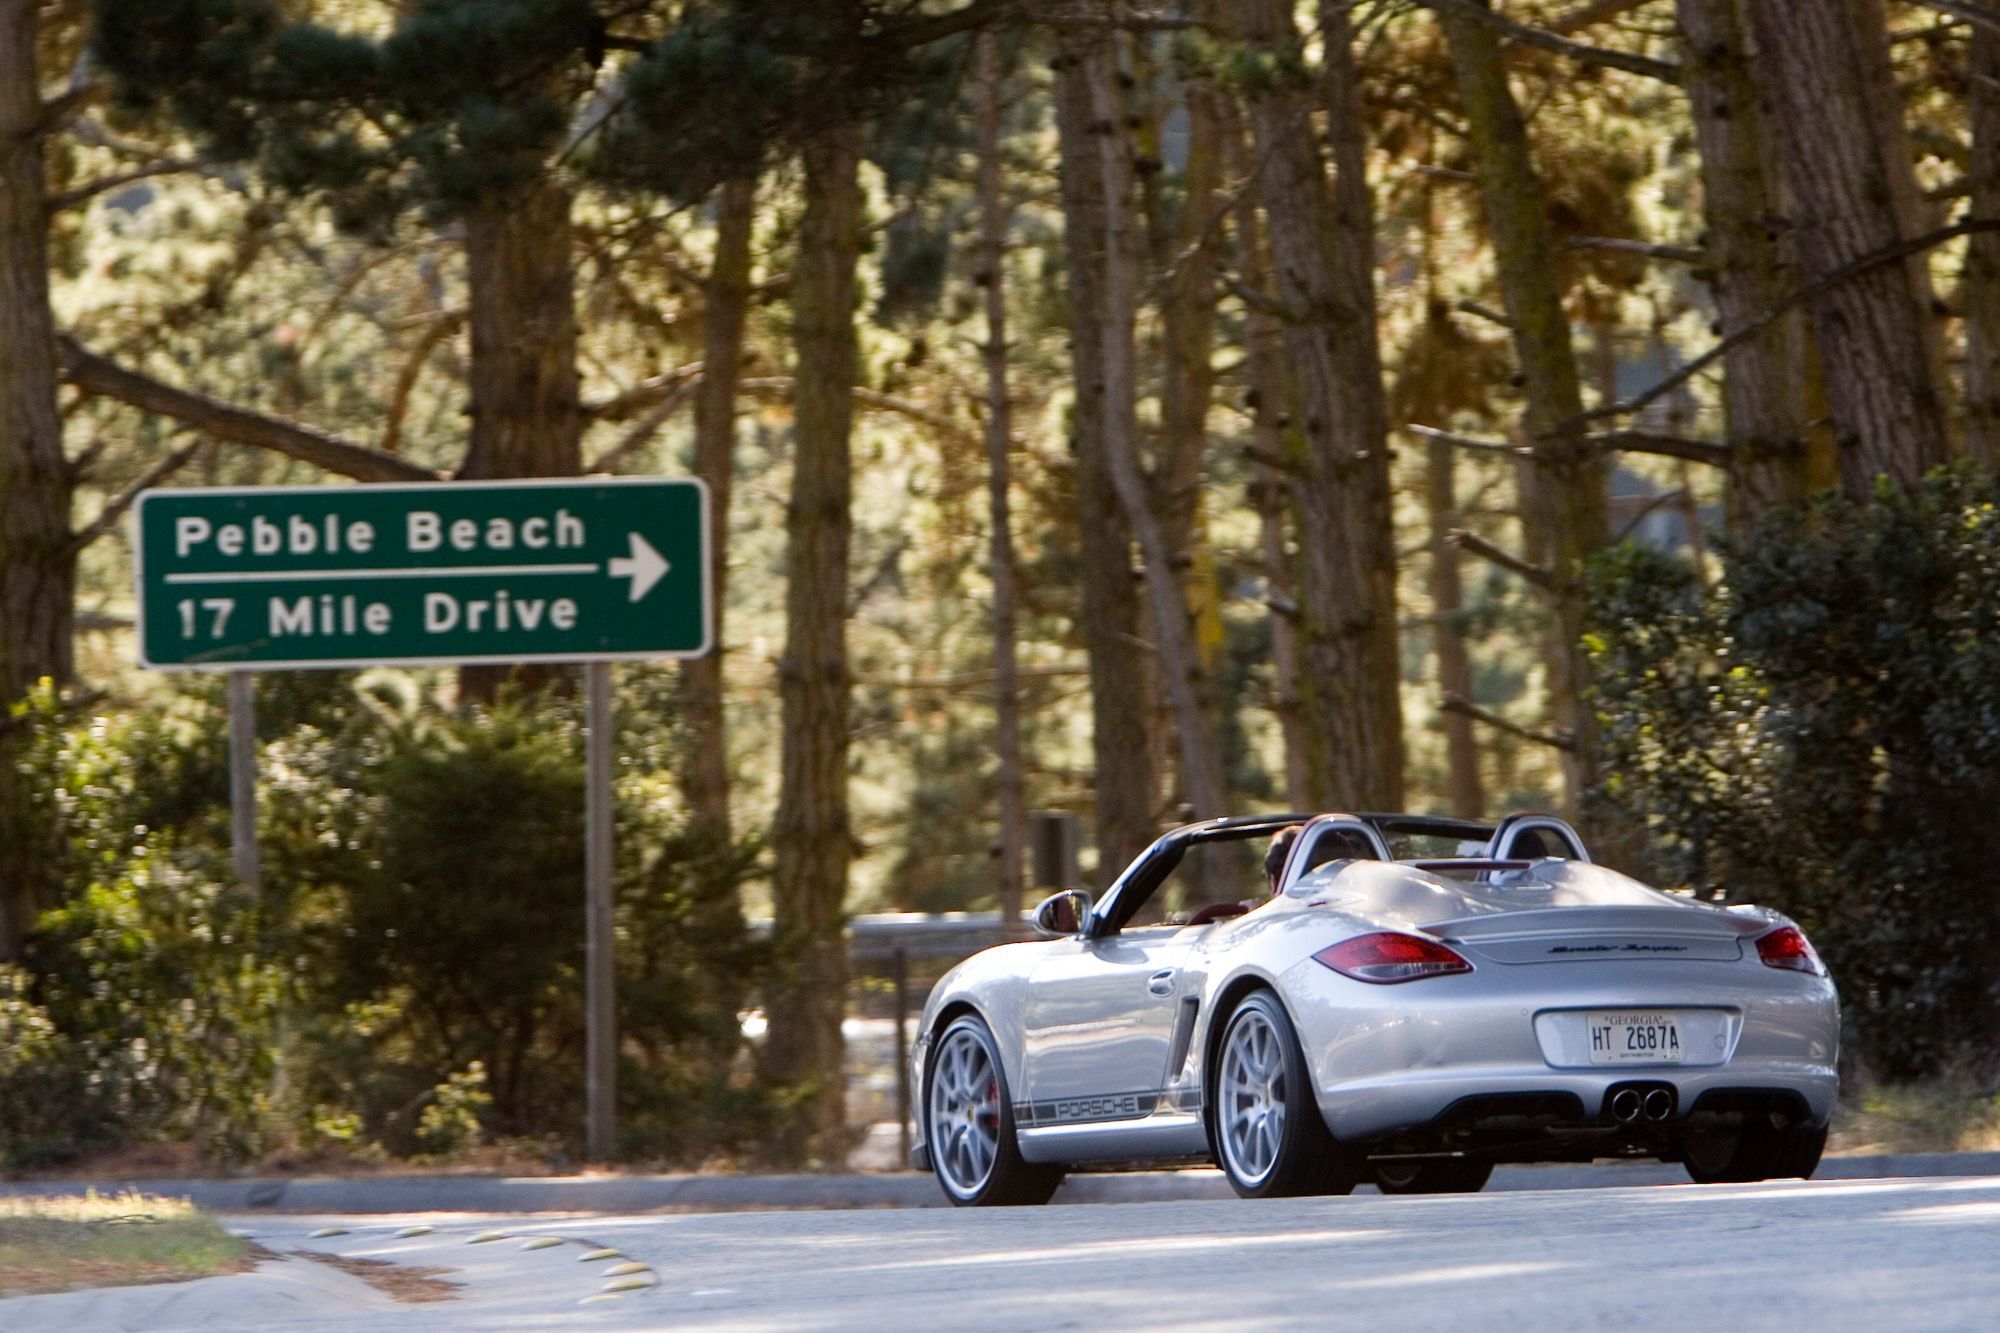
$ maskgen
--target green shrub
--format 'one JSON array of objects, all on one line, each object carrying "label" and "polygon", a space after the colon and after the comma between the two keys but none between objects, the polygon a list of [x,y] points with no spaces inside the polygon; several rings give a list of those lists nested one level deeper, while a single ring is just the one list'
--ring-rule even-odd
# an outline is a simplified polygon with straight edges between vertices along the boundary
[{"label": "green shrub", "polygon": [[[436,708],[406,675],[259,678],[264,896],[254,903],[230,875],[221,689],[200,681],[145,707],[76,723],[45,698],[26,764],[50,861],[49,910],[30,943],[27,979],[0,998],[0,1037],[18,1027],[17,1077],[0,1068],[0,1152],[17,1159],[116,1142],[189,1137],[215,1161],[245,1160],[273,1140],[439,1157],[495,1137],[563,1146],[579,1139],[584,1105],[582,734],[575,704],[559,697],[459,712]],[[755,845],[705,846],[688,833],[665,766],[675,743],[660,684],[643,676],[622,694],[616,878],[622,1117],[629,1151],[686,1161],[754,1146],[770,1097],[749,1078],[739,1020],[761,978],[762,950],[747,934],[734,895],[759,859]],[[30,1105],[30,1090],[55,1080],[72,1089],[52,1122]]]},{"label": "green shrub", "polygon": [[1868,506],[1829,496],[1800,511],[1778,515],[1729,554],[1727,580],[1707,589],[1678,561],[1626,548],[1602,559],[1593,573],[1594,652],[1608,763],[1604,796],[1647,820],[1664,875],[1716,896],[1767,903],[1800,918],[1832,965],[1861,1054],[1883,1074],[1900,1077],[1991,1059],[2000,1030],[2000,898],[1990,886],[2000,847],[2000,593],[2000,491],[1964,471],[1945,470],[1907,496],[1886,489]]}]

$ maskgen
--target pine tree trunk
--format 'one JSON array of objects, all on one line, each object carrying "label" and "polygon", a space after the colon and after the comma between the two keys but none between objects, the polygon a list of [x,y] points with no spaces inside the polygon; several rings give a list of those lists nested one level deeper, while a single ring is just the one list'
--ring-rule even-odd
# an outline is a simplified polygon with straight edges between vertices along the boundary
[{"label": "pine tree trunk", "polygon": [[[1706,235],[1706,277],[1716,302],[1721,332],[1728,336],[1779,303],[1796,287],[1771,220],[1783,212],[1774,176],[1776,159],[1748,49],[1748,33],[1738,0],[1678,0],[1678,19],[1686,47],[1687,89],[1699,146]],[[1804,318],[1793,312],[1725,355],[1722,393],[1727,441],[1732,448],[1730,504],[1731,523],[1740,530],[1753,526],[1769,509],[1803,500],[1808,484],[1803,395],[1796,371]]]},{"label": "pine tree trunk", "polygon": [[[2000,233],[1984,232],[1970,238],[1961,289],[1966,331],[1965,408],[1968,453],[1986,470],[2000,469]],[[1968,170],[1972,185],[1971,214],[1982,219],[2000,217],[2000,33],[1984,25],[1972,26],[1969,99],[1972,125],[1971,159]]]},{"label": "pine tree trunk", "polygon": [[[471,442],[457,477],[467,480],[576,476],[580,471],[583,421],[579,400],[570,195],[547,181],[479,204],[465,218],[471,352]],[[458,676],[463,697],[490,701],[504,681],[526,691],[546,687],[561,677],[561,667],[462,666]]]},{"label": "pine tree trunk", "polygon": [[[1459,549],[1447,539],[1461,524],[1455,493],[1455,451],[1448,442],[1433,440],[1427,447],[1427,491],[1431,528],[1429,592],[1431,600],[1440,695],[1473,700],[1474,686],[1464,627],[1464,607]],[[1476,819],[1486,815],[1478,746],[1471,716],[1446,710],[1441,716],[1447,755],[1447,796],[1452,814]]]},{"label": "pine tree trunk", "polygon": [[1560,255],[1548,209],[1548,196],[1533,164],[1524,120],[1510,88],[1499,42],[1491,27],[1448,9],[1437,14],[1445,29],[1479,175],[1483,203],[1526,399],[1525,433],[1532,452],[1529,482],[1523,488],[1523,522],[1541,532],[1554,577],[1549,696],[1551,714],[1573,735],[1573,748],[1565,752],[1565,771],[1571,806],[1581,809],[1598,782],[1597,720],[1585,696],[1588,670],[1583,648],[1587,612],[1582,581],[1584,561],[1609,541],[1605,463],[1577,428],[1557,427],[1582,413],[1582,398],[1569,321],[1562,302]]},{"label": "pine tree trunk", "polygon": [[804,151],[804,208],[792,278],[795,355],[795,465],[787,522],[786,648],[780,667],[782,777],[773,833],[775,938],[778,956],[764,1057],[768,1076],[807,1090],[779,1149],[794,1159],[838,1160],[846,1145],[843,1037],[847,973],[843,915],[852,851],[847,786],[851,681],[845,633],[849,586],[852,396],[857,376],[856,273],[862,230],[859,129],[842,126],[824,133]]},{"label": "pine tree trunk", "polygon": [[[1293,571],[1296,563],[1287,539],[1288,489],[1280,464],[1284,461],[1288,395],[1282,329],[1263,304],[1244,303],[1243,365],[1256,468],[1249,495],[1259,519],[1258,551],[1265,579],[1273,681],[1271,709],[1278,719],[1282,744],[1287,809],[1304,812],[1311,800],[1306,744],[1299,702],[1297,649],[1294,625],[1297,603]],[[1236,268],[1252,291],[1268,292],[1271,286],[1269,257],[1253,192],[1239,189],[1232,213],[1232,250]],[[1244,125],[1233,104],[1224,103],[1223,140],[1232,179],[1248,180],[1253,160]]]},{"label": "pine tree trunk", "polygon": [[1138,442],[1136,329],[1138,308],[1139,248],[1132,229],[1135,216],[1131,147],[1124,131],[1127,120],[1114,42],[1098,39],[1083,53],[1083,68],[1091,99],[1091,138],[1103,191],[1104,315],[1098,330],[1103,346],[1103,451],[1112,487],[1139,546],[1161,680],[1173,714],[1182,789],[1196,819],[1223,815],[1227,804],[1215,720],[1202,705],[1202,687],[1187,608],[1160,523],[1152,509],[1140,463]]},{"label": "pine tree trunk", "polygon": [[[1786,173],[1797,204],[1793,219],[1808,280],[1816,280],[1905,238],[1890,172],[1885,168],[1880,114],[1870,93],[1871,60],[1867,47],[1886,42],[1886,33],[1863,28],[1855,0],[1747,0],[1774,103]],[[1835,285],[1813,304],[1813,317],[1847,493],[1859,500],[1869,499],[1880,476],[1906,487],[1949,454],[1944,412],[1925,326],[1906,265],[1875,266]]]},{"label": "pine tree trunk", "polygon": [[756,188],[754,179],[726,182],[717,193],[715,249],[705,292],[703,369],[694,404],[694,472],[709,488],[712,543],[711,584],[714,649],[709,655],[684,663],[679,682],[680,713],[687,739],[680,769],[681,785],[697,835],[704,844],[720,851],[731,841],[730,776],[724,696],[725,617],[728,583],[728,551],[736,428],[736,400],[750,292],[751,244]]},{"label": "pine tree trunk", "polygon": [[1111,482],[1104,450],[1105,379],[1103,362],[1105,198],[1093,135],[1090,93],[1080,61],[1088,36],[1073,30],[1061,36],[1055,75],[1055,97],[1075,402],[1074,439],[1081,562],[1081,629],[1090,668],[1096,840],[1100,881],[1107,883],[1155,837],[1154,778],[1150,760],[1146,690],[1133,687],[1140,648],[1138,588],[1132,573],[1130,528]]},{"label": "pine tree trunk", "polygon": [[1293,375],[1290,446],[1300,543],[1301,702],[1313,807],[1394,809],[1403,798],[1400,679],[1386,421],[1373,290],[1374,238],[1359,110],[1344,10],[1329,6],[1328,93],[1338,174],[1331,199],[1315,139],[1298,35],[1286,0],[1245,0],[1234,7],[1243,39],[1275,58],[1276,70],[1249,98],[1258,192],[1268,221],[1277,299],[1285,309],[1284,337]]},{"label": "pine tree trunk", "polygon": [[1010,515],[1012,420],[1008,370],[1007,313],[1005,274],[1009,212],[1003,197],[1001,118],[1002,65],[997,35],[988,30],[977,37],[977,123],[982,284],[986,319],[986,340],[983,352],[987,382],[986,435],[995,712],[995,785],[999,839],[999,909],[1003,930],[1012,934],[1020,918],[1025,867],[1026,817],[1016,636],[1016,569]]},{"label": "pine tree trunk", "polygon": [[30,0],[0,0],[0,963],[17,958],[20,942],[38,907],[33,849],[28,840],[27,790],[15,769],[15,755],[26,728],[7,724],[7,707],[44,676],[66,686],[73,673],[74,560],[70,524],[72,480],[63,451],[56,390],[55,332],[49,294],[46,189],[40,129],[41,99],[36,65],[37,5]]}]

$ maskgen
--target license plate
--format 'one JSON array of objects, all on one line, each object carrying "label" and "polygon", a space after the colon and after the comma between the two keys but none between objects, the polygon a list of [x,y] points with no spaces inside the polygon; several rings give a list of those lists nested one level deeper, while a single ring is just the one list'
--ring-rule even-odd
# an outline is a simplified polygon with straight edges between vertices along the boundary
[{"label": "license plate", "polygon": [[1671,1011],[1591,1011],[1586,1014],[1589,1057],[1592,1064],[1680,1064],[1686,1057],[1678,1014]]}]

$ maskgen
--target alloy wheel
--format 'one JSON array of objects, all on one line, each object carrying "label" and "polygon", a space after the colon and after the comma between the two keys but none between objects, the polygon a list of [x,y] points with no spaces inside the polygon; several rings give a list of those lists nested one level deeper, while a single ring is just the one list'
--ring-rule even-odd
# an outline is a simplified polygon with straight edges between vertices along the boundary
[{"label": "alloy wheel", "polygon": [[1000,1082],[990,1051],[974,1031],[958,1030],[949,1034],[939,1050],[929,1098],[929,1137],[939,1170],[954,1191],[965,1196],[975,1195],[986,1184],[998,1154],[1001,1121]]}]

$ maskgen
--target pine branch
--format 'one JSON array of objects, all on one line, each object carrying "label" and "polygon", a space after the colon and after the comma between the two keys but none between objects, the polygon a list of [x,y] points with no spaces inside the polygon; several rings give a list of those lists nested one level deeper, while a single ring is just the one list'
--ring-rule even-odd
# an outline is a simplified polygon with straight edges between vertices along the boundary
[{"label": "pine branch", "polygon": [[1848,280],[1879,267],[1898,262],[1963,236],[2000,230],[2000,219],[1967,219],[1879,249],[1850,262],[1799,289],[1646,390],[1633,397],[1588,410],[1556,424],[1546,432],[1545,438],[1563,435],[1593,421],[1634,414],[1684,384],[1738,346],[1756,336],[1788,312],[1815,299]]},{"label": "pine branch", "polygon": [[1575,747],[1573,738],[1565,731],[1542,731],[1520,725],[1484,708],[1458,694],[1446,693],[1440,703],[1441,711],[1467,716],[1505,733],[1539,744],[1565,751],[1572,751]]},{"label": "pine branch", "polygon": [[1612,68],[1674,84],[1682,83],[1682,71],[1678,65],[1635,54],[1581,43],[1548,30],[1535,27],[1507,18],[1475,0],[1422,0],[1426,7],[1439,11],[1448,11],[1483,23],[1515,42],[1540,48],[1587,63]]},{"label": "pine branch", "polygon": [[1726,469],[1732,461],[1733,452],[1728,445],[1653,432],[1634,430],[1617,430],[1589,437],[1587,443],[1603,450],[1674,458],[1707,466]]},{"label": "pine branch", "polygon": [[266,449],[360,481],[438,481],[441,474],[379,450],[355,444],[320,430],[235,406],[209,396],[175,387],[91,352],[66,335],[58,338],[57,349],[62,378],[86,392],[113,399],[149,413],[171,418],[222,441]]},{"label": "pine branch", "polygon": [[594,420],[620,421],[650,409],[677,393],[684,383],[699,378],[703,367],[699,361],[674,368],[662,375],[651,377],[609,398],[583,404],[581,409],[586,416]]},{"label": "pine branch", "polygon": [[209,174],[209,168],[194,160],[165,159],[86,182],[82,185],[53,196],[47,204],[51,212],[74,208],[101,194],[154,177],[176,174]]},{"label": "pine branch", "polygon": [[1405,427],[1412,434],[1427,440],[1431,440],[1466,449],[1524,457],[1533,453],[1530,449],[1505,441],[1484,440],[1461,435],[1422,425],[1410,424]]},{"label": "pine branch", "polygon": [[1577,250],[1600,250],[1629,253],[1667,261],[1692,264],[1701,262],[1706,254],[1698,248],[1669,245],[1622,238],[1584,236],[1571,238],[1568,242],[1569,248]]},{"label": "pine branch", "polygon": [[700,382],[700,375],[695,375],[683,381],[662,401],[625,432],[619,441],[588,464],[584,472],[592,474],[613,472],[620,463],[647,443],[693,396]]},{"label": "pine branch", "polygon": [[107,503],[91,523],[73,535],[69,544],[70,555],[74,557],[113,528],[142,492],[157,485],[193,459],[203,442],[198,440],[157,462],[126,490]]},{"label": "pine branch", "polygon": [[1459,549],[1478,556],[1522,578],[1541,591],[1551,593],[1555,591],[1558,580],[1552,571],[1532,564],[1516,556],[1497,545],[1467,530],[1457,529],[1447,534],[1446,540]]},{"label": "pine branch", "polygon": [[1484,319],[1510,330],[1515,327],[1513,320],[1505,314],[1470,299],[1462,299],[1454,304],[1454,310]]}]

